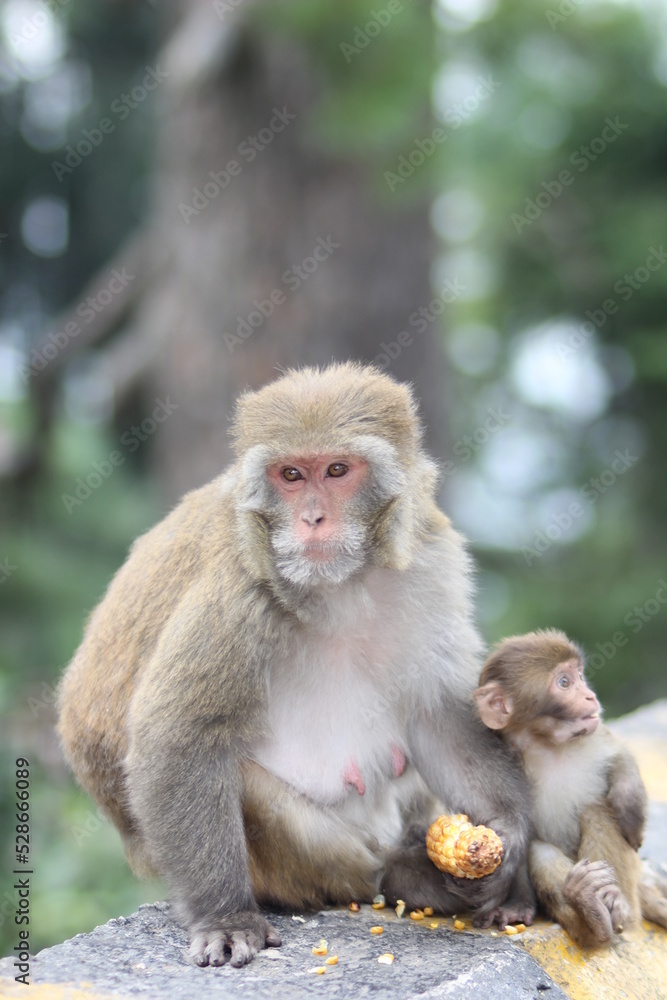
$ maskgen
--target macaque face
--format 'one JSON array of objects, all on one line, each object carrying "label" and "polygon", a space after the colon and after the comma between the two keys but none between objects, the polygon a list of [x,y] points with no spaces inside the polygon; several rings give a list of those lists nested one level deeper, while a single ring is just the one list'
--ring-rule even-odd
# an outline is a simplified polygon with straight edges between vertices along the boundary
[{"label": "macaque face", "polygon": [[363,489],[367,479],[367,462],[361,458],[333,455],[297,456],[268,466],[267,477],[279,499],[281,523],[272,533],[272,542],[280,574],[293,583],[310,584],[324,581],[339,583],[363,565],[366,536],[363,496]]},{"label": "macaque face", "polygon": [[553,724],[550,735],[553,743],[563,743],[577,737],[591,734],[598,728],[600,706],[596,696],[585,681],[583,667],[579,659],[572,659],[557,665],[551,672],[548,681],[548,707],[546,715],[542,717],[542,722],[547,717]]},{"label": "macaque face", "polygon": [[343,538],[346,515],[346,509],[359,490],[365,477],[366,463],[359,459],[344,459],[333,456],[320,456],[312,459],[296,458],[271,466],[267,471],[270,482],[278,492],[291,513],[293,538],[302,544],[307,555],[315,559],[326,557],[326,544]]}]

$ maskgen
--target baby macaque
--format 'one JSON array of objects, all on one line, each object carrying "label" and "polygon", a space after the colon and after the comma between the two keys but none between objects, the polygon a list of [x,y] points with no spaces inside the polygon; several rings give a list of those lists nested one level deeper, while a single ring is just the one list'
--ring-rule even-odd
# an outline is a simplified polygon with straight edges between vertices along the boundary
[{"label": "baby macaque", "polygon": [[584,652],[561,632],[551,629],[503,639],[487,659],[474,698],[483,724],[502,733],[503,741],[519,753],[532,790],[536,835],[530,850],[530,877],[541,906],[579,945],[607,944],[617,933],[637,922],[643,907],[644,915],[665,924],[667,901],[643,884],[640,892],[641,866],[637,851],[643,839],[647,807],[647,795],[634,758],[601,722],[599,702],[584,678]]}]

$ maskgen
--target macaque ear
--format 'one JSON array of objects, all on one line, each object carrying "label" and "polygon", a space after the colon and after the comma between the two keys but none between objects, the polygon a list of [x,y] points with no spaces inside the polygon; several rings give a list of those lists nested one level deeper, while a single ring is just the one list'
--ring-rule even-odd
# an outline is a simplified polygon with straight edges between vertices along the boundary
[{"label": "macaque ear", "polygon": [[496,730],[502,730],[509,724],[513,709],[512,700],[497,681],[492,681],[474,691],[473,695],[482,722],[489,728]]}]

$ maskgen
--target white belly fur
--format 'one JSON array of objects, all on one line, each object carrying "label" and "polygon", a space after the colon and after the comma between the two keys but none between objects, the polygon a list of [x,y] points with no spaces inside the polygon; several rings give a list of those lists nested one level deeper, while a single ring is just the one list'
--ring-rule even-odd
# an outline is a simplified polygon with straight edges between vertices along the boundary
[{"label": "white belly fur", "polygon": [[[394,773],[394,751],[399,748],[409,760],[408,731],[409,716],[423,706],[434,706],[445,694],[467,700],[477,683],[481,645],[469,615],[469,592],[466,583],[467,558],[454,532],[421,552],[410,571],[372,570],[363,581],[333,589],[327,597],[324,615],[300,626],[288,656],[272,664],[268,688],[268,735],[251,748],[249,757],[316,803],[332,808],[340,818],[355,825],[378,824],[378,840],[386,840],[385,830],[400,831],[402,805],[426,786],[414,771],[398,779]],[[366,789],[363,795],[344,781],[344,773],[351,760],[357,764]]]},{"label": "white belly fur", "polygon": [[253,756],[258,763],[315,801],[329,805],[339,802],[352,793],[343,778],[345,769],[353,759],[358,766],[368,794],[392,775],[392,745],[406,750],[404,726],[395,707],[387,703],[379,683],[364,668],[347,644],[333,648],[328,644],[316,654],[307,644],[301,651],[306,664],[293,664],[291,673],[283,672],[271,682],[269,697],[269,723],[272,735],[254,749]]},{"label": "white belly fur", "polygon": [[576,852],[580,837],[580,813],[588,805],[603,799],[607,791],[607,780],[605,766],[608,753],[603,740],[596,733],[567,744],[559,753],[550,748],[542,751],[538,747],[523,756],[527,776],[531,784],[535,808],[536,830],[539,839],[553,844],[572,857]]}]

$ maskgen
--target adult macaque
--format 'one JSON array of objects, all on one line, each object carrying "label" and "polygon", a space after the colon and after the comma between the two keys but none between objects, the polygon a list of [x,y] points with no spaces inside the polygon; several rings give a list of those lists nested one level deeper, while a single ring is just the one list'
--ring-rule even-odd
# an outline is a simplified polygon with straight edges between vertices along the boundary
[{"label": "adult macaque", "polygon": [[435,816],[432,793],[450,808],[494,828],[504,840],[504,860],[497,872],[475,885],[451,885],[432,865],[430,877],[453,910],[467,901],[482,922],[499,913],[518,865],[524,861],[530,833],[527,787],[521,769],[470,709],[482,648],[471,617],[470,563],[461,538],[433,502],[437,471],[422,450],[420,427],[410,390],[375,369],[351,363],[290,372],[261,390],[240,397],[233,428],[237,461],[223,475],[187,496],[162,522],[137,541],[92,617],[60,689],[60,735],[76,777],[117,824],[134,869],[156,871],[166,877],[179,917],[191,932],[193,957],[201,965],[244,964],[263,946],[279,943],[278,935],[258,910],[259,902],[304,907],[373,898],[389,849],[397,847],[412,821],[427,823]]},{"label": "adult macaque", "polygon": [[[487,660],[474,696],[480,716],[485,725],[502,733],[503,740],[520,754],[533,793],[534,819],[538,839],[530,847],[530,877],[543,908],[581,945],[598,945],[611,941],[615,933],[639,921],[641,868],[637,850],[643,839],[648,798],[634,759],[605,726],[600,725],[600,704],[584,678],[584,657],[581,649],[558,630],[545,630],[508,638],[499,643]],[[648,917],[665,924],[667,900],[644,883],[641,887],[641,908]]]}]

